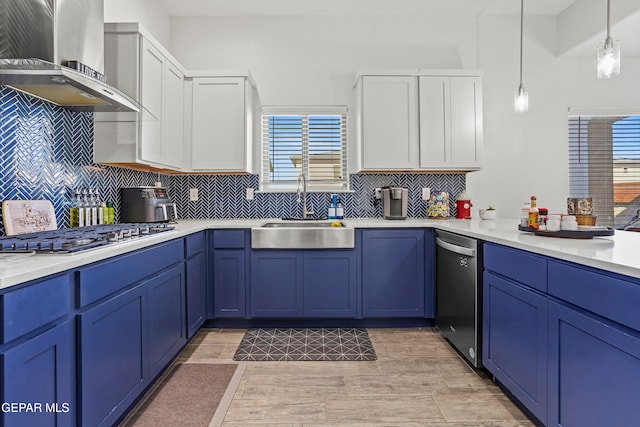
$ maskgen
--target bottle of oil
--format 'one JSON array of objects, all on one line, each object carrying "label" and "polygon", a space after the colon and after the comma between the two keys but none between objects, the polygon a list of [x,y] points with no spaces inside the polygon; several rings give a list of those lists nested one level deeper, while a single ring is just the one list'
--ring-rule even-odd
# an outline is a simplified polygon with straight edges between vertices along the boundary
[{"label": "bottle of oil", "polygon": [[530,205],[528,219],[528,227],[538,230],[539,228],[539,211],[536,203],[537,201],[536,196],[531,196],[531,200]]},{"label": "bottle of oil", "polygon": [[114,215],[114,208],[112,202],[106,202],[107,212],[107,219],[106,223],[109,224],[113,224],[115,220]]},{"label": "bottle of oil", "polygon": [[74,197],[74,201],[71,208],[70,209],[70,226],[73,227],[78,227],[79,225],[79,218],[80,196],[80,192],[77,190],[75,190]]}]

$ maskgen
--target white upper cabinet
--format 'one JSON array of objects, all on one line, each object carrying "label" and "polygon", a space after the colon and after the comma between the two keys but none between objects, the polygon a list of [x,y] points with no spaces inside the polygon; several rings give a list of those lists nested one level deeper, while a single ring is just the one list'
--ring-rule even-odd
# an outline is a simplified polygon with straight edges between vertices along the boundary
[{"label": "white upper cabinet", "polygon": [[185,121],[185,79],[184,75],[180,69],[172,64],[168,62],[165,72],[165,97],[163,123],[164,121],[164,132],[162,142],[162,163],[177,169],[183,169],[185,165],[184,153],[185,139],[184,125]]},{"label": "white upper cabinet", "polygon": [[469,171],[480,169],[480,160],[482,148],[482,81],[479,72],[463,70],[443,70],[429,71],[416,70],[412,71],[377,72],[368,74],[362,73],[356,83],[357,142],[354,152],[355,156],[354,171],[381,170],[393,170]]},{"label": "white upper cabinet", "polygon": [[246,172],[253,173],[256,169],[256,152],[259,148],[259,125],[260,115],[258,95],[250,75],[236,77],[214,76],[206,76],[206,72],[199,72],[199,76],[194,76],[191,80],[191,94],[192,98],[190,112],[190,162],[189,169],[198,172]]},{"label": "white upper cabinet", "polygon": [[364,169],[414,169],[417,163],[418,131],[418,114],[417,77],[407,76],[396,77],[390,76],[363,76],[362,81],[362,105],[363,127],[362,165]]},{"label": "white upper cabinet", "polygon": [[480,77],[466,76],[419,76],[420,118],[420,158],[419,167],[427,169],[456,170],[475,170],[480,169],[480,157],[482,149],[482,89]]},{"label": "white upper cabinet", "polygon": [[158,168],[166,168],[180,170],[184,168],[184,71],[174,58],[138,24],[126,23],[124,24],[105,24],[105,73],[110,83],[130,96],[140,104],[141,109],[140,113],[96,113],[94,131],[94,161],[98,163],[131,164],[142,164]]}]

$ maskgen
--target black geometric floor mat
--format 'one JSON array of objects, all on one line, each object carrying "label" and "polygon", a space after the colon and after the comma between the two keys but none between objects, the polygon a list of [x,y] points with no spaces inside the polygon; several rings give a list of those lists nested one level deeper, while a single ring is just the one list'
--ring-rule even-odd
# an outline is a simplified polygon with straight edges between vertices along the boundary
[{"label": "black geometric floor mat", "polygon": [[373,361],[377,358],[366,329],[360,328],[299,328],[295,329],[283,328],[259,328],[247,330],[234,356],[234,361]]}]

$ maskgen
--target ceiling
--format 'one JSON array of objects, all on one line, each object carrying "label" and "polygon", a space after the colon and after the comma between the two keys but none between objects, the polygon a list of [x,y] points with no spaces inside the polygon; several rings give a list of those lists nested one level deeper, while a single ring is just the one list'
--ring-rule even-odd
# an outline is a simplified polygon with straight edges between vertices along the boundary
[{"label": "ceiling", "polygon": [[[520,2],[516,0],[321,0],[176,0],[155,0],[163,5],[170,16],[271,15],[397,15],[422,13],[428,15],[518,15],[520,11]],[[531,0],[525,3],[525,15],[557,15],[577,0]]]},{"label": "ceiling", "polygon": [[[520,15],[520,1],[516,0],[317,0],[155,0],[164,7],[169,16],[244,16],[307,15],[356,16],[371,15],[376,16],[409,15],[442,16],[481,16]],[[552,16],[558,19],[558,37],[556,54],[571,56],[593,56],[596,47],[605,39],[605,28],[606,0],[527,0],[524,4],[524,16]],[[639,30],[640,24],[640,0],[616,0],[612,6],[612,34],[624,47],[624,55],[640,56]],[[546,34],[537,35],[544,39]]]}]

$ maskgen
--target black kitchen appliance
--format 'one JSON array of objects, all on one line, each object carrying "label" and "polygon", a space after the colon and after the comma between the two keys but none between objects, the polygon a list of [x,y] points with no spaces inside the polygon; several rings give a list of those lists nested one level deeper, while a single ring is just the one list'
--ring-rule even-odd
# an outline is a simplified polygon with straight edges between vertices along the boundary
[{"label": "black kitchen appliance", "polygon": [[481,358],[482,304],[481,268],[482,264],[482,246],[475,239],[448,232],[436,230],[436,326],[443,337],[453,345],[458,351],[473,367],[478,368],[482,366]]},{"label": "black kitchen appliance", "polygon": [[175,221],[177,218],[177,211],[176,206],[169,197],[166,188],[161,187],[143,186],[141,187],[124,187],[120,189],[121,195],[121,207],[120,218],[122,222],[144,222],[148,223],[167,222]]}]

